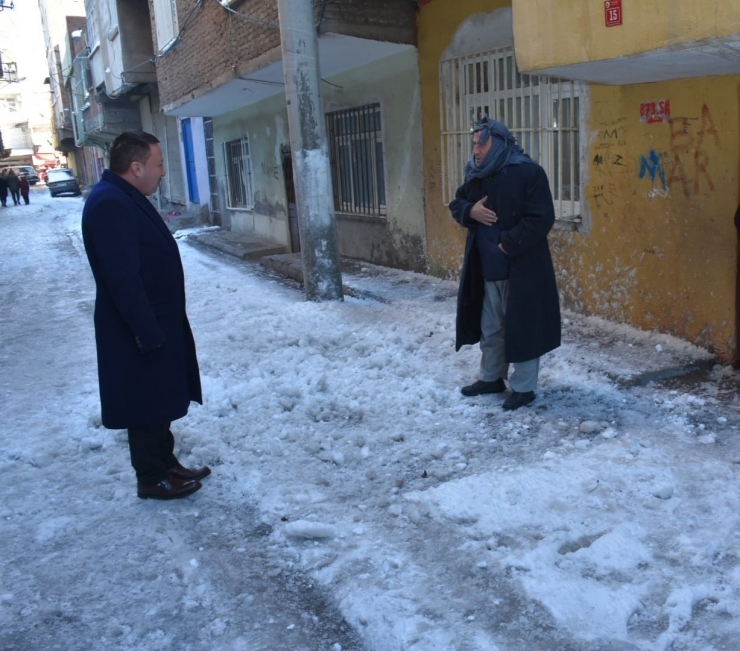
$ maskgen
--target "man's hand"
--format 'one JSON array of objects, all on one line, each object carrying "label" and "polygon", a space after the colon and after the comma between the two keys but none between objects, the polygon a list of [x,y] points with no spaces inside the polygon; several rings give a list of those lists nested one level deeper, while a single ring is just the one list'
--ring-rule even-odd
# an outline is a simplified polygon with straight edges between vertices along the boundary
[{"label": "man's hand", "polygon": [[487,195],[472,206],[469,217],[487,226],[489,226],[497,221],[498,218],[495,212],[489,209],[484,205],[488,198]]}]

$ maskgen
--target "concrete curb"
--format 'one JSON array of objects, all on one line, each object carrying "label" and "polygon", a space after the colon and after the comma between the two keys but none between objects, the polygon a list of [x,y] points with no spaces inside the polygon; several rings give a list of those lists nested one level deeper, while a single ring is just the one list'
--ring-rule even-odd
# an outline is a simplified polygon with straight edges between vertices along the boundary
[{"label": "concrete curb", "polygon": [[239,234],[228,231],[207,231],[203,232],[190,234],[188,238],[243,260],[258,260],[265,256],[281,254],[285,253],[285,247],[263,239]]}]

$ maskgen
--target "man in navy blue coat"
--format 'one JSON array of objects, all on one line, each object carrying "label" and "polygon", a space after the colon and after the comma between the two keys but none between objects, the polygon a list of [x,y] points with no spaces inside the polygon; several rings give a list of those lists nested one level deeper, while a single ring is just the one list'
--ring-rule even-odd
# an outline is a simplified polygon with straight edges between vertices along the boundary
[{"label": "man in navy blue coat", "polygon": [[190,469],[181,465],[174,454],[174,440],[169,423],[186,415],[191,401],[202,403],[201,384],[194,340],[186,314],[184,276],[178,246],[159,214],[146,197],[154,193],[165,174],[162,152],[155,137],[143,132],[125,132],[115,139],[110,152],[110,165],[87,199],[82,216],[82,231],[85,248],[97,287],[94,317],[103,426],[113,429],[127,429],[132,466],[136,472],[138,494],[140,498],[173,499],[189,495],[201,487],[200,480],[211,473],[208,467]]}]

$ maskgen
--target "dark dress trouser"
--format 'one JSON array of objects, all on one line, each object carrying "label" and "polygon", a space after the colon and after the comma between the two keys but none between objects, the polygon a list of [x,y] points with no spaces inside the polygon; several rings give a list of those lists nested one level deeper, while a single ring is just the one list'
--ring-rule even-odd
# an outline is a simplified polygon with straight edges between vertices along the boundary
[{"label": "dark dress trouser", "polygon": [[128,437],[131,460],[132,465],[136,473],[137,481],[143,485],[154,485],[168,477],[168,471],[176,465],[177,460],[174,454],[174,438],[168,423],[158,426],[128,429]]}]

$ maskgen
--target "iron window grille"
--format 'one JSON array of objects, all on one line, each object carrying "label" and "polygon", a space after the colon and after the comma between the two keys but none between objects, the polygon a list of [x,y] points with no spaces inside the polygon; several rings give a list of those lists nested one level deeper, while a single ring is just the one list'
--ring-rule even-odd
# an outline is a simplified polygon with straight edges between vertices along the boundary
[{"label": "iron window grille", "polygon": [[386,216],[385,169],[380,104],[372,104],[345,110],[326,113],[327,132],[330,154],[335,210],[340,213],[381,216]]},{"label": "iron window grille", "polygon": [[512,48],[504,48],[440,61],[440,98],[443,199],[446,206],[454,198],[456,190],[464,181],[464,168],[472,154],[472,126],[484,115],[504,122],[526,152],[544,168],[548,176],[558,219],[573,222],[580,222],[580,187],[579,86],[577,82],[542,76],[521,74],[517,68]]},{"label": "iron window grille", "polygon": [[227,184],[227,208],[234,210],[254,210],[254,188],[253,173],[248,136],[242,138],[224,143],[223,147]]}]

